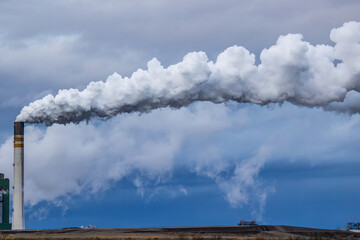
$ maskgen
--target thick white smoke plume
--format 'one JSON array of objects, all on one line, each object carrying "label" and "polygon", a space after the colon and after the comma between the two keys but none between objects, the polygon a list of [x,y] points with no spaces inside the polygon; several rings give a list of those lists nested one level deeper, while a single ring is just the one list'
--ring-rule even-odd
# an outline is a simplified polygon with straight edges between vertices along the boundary
[{"label": "thick white smoke plume", "polygon": [[[325,107],[334,102],[343,102],[348,92],[353,91],[360,92],[360,22],[347,22],[342,27],[331,30],[330,39],[335,42],[335,46],[321,45],[314,45],[302,40],[302,34],[290,34],[279,37],[275,45],[261,52],[259,65],[255,65],[255,56],[243,47],[236,46],[230,47],[220,54],[214,62],[209,60],[205,52],[193,52],[186,55],[181,62],[166,68],[155,58],[148,62],[148,70],[140,69],[133,73],[131,77],[123,77],[116,73],[108,77],[107,81],[91,82],[82,92],[76,89],[60,90],[56,96],[48,95],[23,108],[16,120],[31,123],[39,123],[44,122],[47,126],[56,123],[66,124],[72,122],[76,123],[94,117],[109,118],[120,113],[135,112],[147,112],[157,108],[168,107],[179,108],[186,106],[195,101],[210,101],[216,103],[221,103],[227,101],[248,102],[263,105],[270,103],[280,103],[287,101],[297,105],[313,107]],[[344,110],[345,104],[328,107],[332,110],[346,112],[359,112],[355,107],[350,111]]]}]

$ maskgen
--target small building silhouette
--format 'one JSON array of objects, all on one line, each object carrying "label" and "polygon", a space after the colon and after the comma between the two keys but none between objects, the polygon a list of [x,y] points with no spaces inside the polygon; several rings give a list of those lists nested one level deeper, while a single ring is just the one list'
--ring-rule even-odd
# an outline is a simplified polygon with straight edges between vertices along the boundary
[{"label": "small building silhouette", "polygon": [[10,194],[9,189],[9,179],[5,178],[4,179],[4,174],[0,173],[0,230],[9,230],[11,229],[11,225],[9,222],[9,198]]}]

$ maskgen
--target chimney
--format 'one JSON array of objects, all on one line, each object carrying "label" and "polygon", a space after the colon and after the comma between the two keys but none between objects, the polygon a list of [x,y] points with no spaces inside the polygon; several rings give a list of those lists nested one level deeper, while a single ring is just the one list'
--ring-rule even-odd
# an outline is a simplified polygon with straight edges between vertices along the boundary
[{"label": "chimney", "polygon": [[24,122],[15,122],[14,125],[14,182],[13,201],[12,224],[12,230],[21,230],[25,229],[24,216]]}]

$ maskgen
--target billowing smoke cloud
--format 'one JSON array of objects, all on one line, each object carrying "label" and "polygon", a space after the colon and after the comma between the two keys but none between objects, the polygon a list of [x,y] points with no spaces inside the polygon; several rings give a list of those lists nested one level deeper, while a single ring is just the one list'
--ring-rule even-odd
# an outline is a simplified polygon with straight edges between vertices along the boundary
[{"label": "billowing smoke cloud", "polygon": [[[246,123],[247,116],[246,111],[241,109],[234,111],[222,105],[200,103],[188,108],[183,108],[178,111],[172,111],[168,109],[161,109],[139,117],[135,114],[119,116],[103,124],[95,125],[82,123],[78,125],[71,124],[67,126],[57,125],[47,128],[40,128],[28,125],[25,129],[25,147],[32,150],[26,153],[25,198],[27,204],[32,207],[42,201],[47,201],[58,205],[63,199],[67,200],[76,195],[95,194],[113,187],[114,183],[123,179],[130,179],[138,190],[139,195],[147,200],[154,194],[152,190],[159,191],[168,191],[167,195],[185,195],[189,193],[187,187],[171,184],[171,175],[180,169],[186,169],[195,174],[213,179],[220,186],[222,191],[227,192],[240,185],[224,184],[229,180],[229,176],[222,176],[234,167],[233,161],[248,158],[257,150],[257,144],[244,144],[236,149],[236,153],[231,153],[226,149],[227,145],[221,146],[225,141],[220,136],[222,131],[228,131],[240,134],[243,127]],[[13,150],[11,135],[6,142],[0,146],[0,167],[7,176],[12,179],[13,170],[11,165]],[[251,194],[251,184],[246,184],[247,191],[236,195],[237,199],[226,197],[239,206],[247,203],[243,201],[248,197],[238,197],[242,194]],[[248,172],[247,176],[257,178],[258,170]],[[261,168],[258,163],[253,165],[257,168]],[[248,170],[253,167],[246,164]],[[116,144],[115,148],[109,147]]]},{"label": "billowing smoke cloud", "polygon": [[[16,121],[23,121],[29,123],[43,123],[50,125],[57,123],[66,124],[72,122],[76,123],[96,117],[109,118],[121,113],[138,112],[148,112],[154,109],[165,107],[181,108],[195,101],[210,101],[216,103],[220,103],[228,101],[247,102],[263,105],[270,103],[282,103],[286,101],[298,105],[313,107],[328,107],[331,102],[343,102],[348,92],[352,91],[360,92],[360,22],[347,22],[342,27],[331,30],[330,39],[335,42],[335,46],[321,45],[314,45],[302,40],[302,34],[290,34],[279,37],[275,45],[261,52],[259,65],[255,65],[255,56],[243,47],[233,46],[220,53],[215,62],[209,60],[205,52],[193,52],[186,55],[181,62],[166,68],[155,58],[148,62],[148,70],[140,69],[133,73],[131,77],[123,77],[116,73],[108,77],[107,81],[91,82],[82,92],[76,89],[60,90],[56,96],[48,95],[23,108]],[[340,109],[347,106],[330,107],[330,111]],[[340,110],[344,112],[359,112],[355,107],[352,111]]]},{"label": "billowing smoke cloud", "polygon": [[[25,154],[25,200],[28,206],[34,206],[36,210],[43,200],[57,206],[65,206],[77,196],[98,196],[103,191],[108,191],[121,186],[114,184],[129,179],[138,190],[139,195],[147,202],[155,194],[162,194],[167,197],[174,195],[181,196],[188,194],[189,197],[209,191],[208,186],[200,185],[193,179],[175,178],[177,172],[188,172],[217,184],[220,195],[233,207],[243,207],[256,210],[254,218],[261,219],[262,210],[268,199],[277,194],[287,196],[288,192],[281,192],[281,182],[287,182],[291,189],[302,180],[304,186],[309,183],[309,175],[303,172],[303,168],[297,169],[299,163],[314,166],[321,166],[320,170],[327,173],[314,176],[325,182],[327,187],[335,182],[341,186],[345,178],[353,183],[353,175],[349,175],[341,166],[351,161],[355,167],[360,153],[358,145],[360,138],[360,115],[355,115],[350,118],[345,115],[337,115],[317,109],[299,108],[287,103],[281,107],[275,106],[271,110],[255,106],[237,107],[201,102],[176,111],[167,108],[155,110],[139,117],[136,113],[120,115],[100,124],[70,124],[66,126],[56,124],[47,128],[41,128],[29,125],[25,128]],[[12,180],[13,137],[9,136],[8,140],[0,145],[0,168],[4,174]],[[38,213],[40,218],[46,209],[41,208]],[[290,163],[295,168],[280,167]],[[310,175],[311,182],[315,179]],[[279,191],[273,195],[274,190]]]}]

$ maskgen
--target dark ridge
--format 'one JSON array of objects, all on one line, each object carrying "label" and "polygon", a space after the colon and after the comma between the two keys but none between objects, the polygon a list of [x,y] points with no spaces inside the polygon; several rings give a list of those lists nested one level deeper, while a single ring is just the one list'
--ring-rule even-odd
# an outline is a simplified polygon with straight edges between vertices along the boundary
[{"label": "dark ridge", "polygon": [[256,225],[254,226],[222,226],[210,227],[206,226],[200,227],[156,227],[134,228],[74,228],[31,230],[8,230],[0,231],[0,237],[15,239],[99,239],[97,240],[106,239],[160,239],[210,239],[360,239],[360,233],[345,231],[308,228],[276,225]]}]

